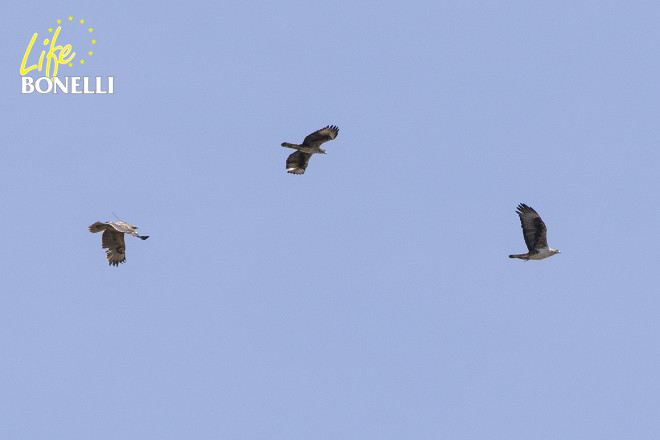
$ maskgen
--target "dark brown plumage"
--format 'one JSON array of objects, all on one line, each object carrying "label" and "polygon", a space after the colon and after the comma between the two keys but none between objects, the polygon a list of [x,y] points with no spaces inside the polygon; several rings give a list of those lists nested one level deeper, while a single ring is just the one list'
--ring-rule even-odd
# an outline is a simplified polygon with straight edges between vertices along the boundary
[{"label": "dark brown plumage", "polygon": [[313,154],[326,154],[326,151],[319,146],[326,142],[335,139],[338,134],[339,128],[335,126],[327,126],[307,136],[304,140],[302,144],[293,144],[285,142],[281,144],[283,147],[292,148],[298,150],[290,155],[287,159],[286,164],[287,173],[298,174],[304,174],[310,159]]},{"label": "dark brown plumage", "polygon": [[140,236],[135,231],[138,227],[122,221],[118,222],[96,222],[89,226],[89,232],[94,233],[103,231],[102,238],[102,248],[107,249],[106,252],[109,265],[117,266],[126,261],[125,254],[125,247],[124,234],[128,234],[139,238],[145,240],[150,236]]},{"label": "dark brown plumage", "polygon": [[525,254],[509,255],[510,258],[517,258],[525,260],[541,260],[561,252],[558,250],[549,248],[547,241],[547,228],[540,216],[533,208],[522,203],[518,205],[516,213],[519,215],[523,232],[525,242],[529,252]]}]

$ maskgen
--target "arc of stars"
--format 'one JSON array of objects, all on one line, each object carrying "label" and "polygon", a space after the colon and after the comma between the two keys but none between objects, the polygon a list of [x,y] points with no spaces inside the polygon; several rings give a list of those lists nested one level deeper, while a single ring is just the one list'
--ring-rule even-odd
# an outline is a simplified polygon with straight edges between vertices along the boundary
[{"label": "arc of stars", "polygon": [[[85,24],[85,19],[81,19],[79,20],[80,24]],[[69,16],[67,21],[73,21],[73,16]],[[92,38],[91,42],[92,44],[96,44],[96,40]],[[80,62],[81,64],[85,64],[85,60],[81,58]],[[61,19],[57,19],[57,24],[61,24],[62,20]],[[88,32],[91,33],[93,32],[93,28],[88,28]],[[93,51],[88,51],[89,56],[93,56]],[[68,63],[69,67],[73,67],[73,64],[74,63],[70,62]],[[53,28],[49,28],[47,32],[53,32]]]}]

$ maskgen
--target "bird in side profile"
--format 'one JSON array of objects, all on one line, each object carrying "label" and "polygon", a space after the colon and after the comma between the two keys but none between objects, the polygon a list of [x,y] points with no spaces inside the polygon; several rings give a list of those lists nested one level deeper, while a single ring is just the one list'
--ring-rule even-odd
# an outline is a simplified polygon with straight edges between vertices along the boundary
[{"label": "bird in side profile", "polygon": [[546,235],[547,229],[544,223],[536,211],[530,207],[522,203],[518,205],[516,213],[519,215],[523,232],[525,242],[529,252],[525,254],[509,255],[509,258],[516,258],[524,260],[542,260],[561,252],[555,249],[549,248]]},{"label": "bird in side profile", "polygon": [[319,147],[324,143],[337,137],[339,129],[337,126],[327,126],[307,136],[301,145],[283,142],[282,146],[298,150],[290,155],[286,161],[286,168],[288,173],[297,174],[304,174],[310,159],[313,154],[326,154],[326,151]]},{"label": "bird in side profile", "polygon": [[107,258],[110,265],[118,266],[119,263],[125,263],[125,247],[124,234],[128,234],[139,238],[145,240],[150,236],[140,236],[135,231],[138,227],[122,221],[116,222],[96,222],[88,227],[91,234],[103,231],[102,238],[102,248],[106,249]]}]

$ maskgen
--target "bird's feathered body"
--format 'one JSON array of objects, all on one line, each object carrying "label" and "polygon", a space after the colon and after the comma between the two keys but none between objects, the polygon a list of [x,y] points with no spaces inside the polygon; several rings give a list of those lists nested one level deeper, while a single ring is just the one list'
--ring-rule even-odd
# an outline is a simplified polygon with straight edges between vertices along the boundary
[{"label": "bird's feathered body", "polygon": [[102,238],[102,248],[106,249],[107,258],[110,265],[118,266],[119,263],[125,263],[125,247],[124,234],[128,234],[139,238],[145,240],[150,237],[146,236],[141,236],[136,232],[137,226],[131,225],[122,221],[117,222],[96,222],[89,226],[89,232],[94,233],[103,231]]},{"label": "bird's feathered body", "polygon": [[509,258],[517,258],[525,260],[541,260],[561,252],[555,249],[549,248],[547,241],[547,229],[544,223],[536,211],[530,207],[522,203],[518,205],[516,213],[519,215],[523,232],[525,242],[529,252],[524,254],[509,255]]},{"label": "bird's feathered body", "polygon": [[298,174],[304,174],[310,159],[313,154],[326,154],[326,151],[319,147],[324,143],[337,137],[339,129],[335,126],[327,126],[307,136],[304,140],[302,144],[293,144],[285,142],[281,144],[284,147],[290,148],[298,150],[290,155],[287,159],[286,164],[287,173]]}]

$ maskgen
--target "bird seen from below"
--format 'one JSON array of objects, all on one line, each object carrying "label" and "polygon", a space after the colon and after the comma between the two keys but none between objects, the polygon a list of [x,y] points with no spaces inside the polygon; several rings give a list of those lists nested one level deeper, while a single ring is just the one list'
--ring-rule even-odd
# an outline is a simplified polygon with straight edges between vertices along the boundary
[{"label": "bird seen from below", "polygon": [[286,168],[288,173],[295,174],[304,174],[310,159],[313,154],[326,154],[326,151],[319,147],[324,143],[337,137],[339,129],[337,126],[327,126],[307,136],[304,140],[302,144],[293,144],[285,142],[281,144],[284,147],[290,148],[298,150],[290,155],[286,161]]},{"label": "bird seen from below", "polygon": [[525,242],[529,252],[525,254],[509,255],[509,258],[518,258],[526,261],[530,260],[542,260],[561,252],[555,249],[549,248],[546,235],[547,229],[544,223],[536,211],[530,207],[522,203],[518,205],[516,213],[519,215],[523,232]]},{"label": "bird seen from below", "polygon": [[140,236],[135,231],[138,227],[122,221],[116,222],[96,222],[88,227],[91,234],[103,231],[102,238],[102,248],[107,249],[106,252],[109,265],[117,266],[126,261],[125,254],[125,245],[124,234],[126,234],[137,237],[145,241],[150,236]]}]

